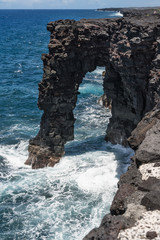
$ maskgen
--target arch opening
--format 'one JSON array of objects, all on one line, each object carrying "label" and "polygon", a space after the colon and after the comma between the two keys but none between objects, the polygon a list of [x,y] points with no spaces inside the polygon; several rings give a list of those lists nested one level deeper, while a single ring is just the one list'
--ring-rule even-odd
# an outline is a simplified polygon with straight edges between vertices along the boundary
[{"label": "arch opening", "polygon": [[[80,85],[78,91],[79,92],[77,100],[76,106],[73,112],[76,120],[74,124],[74,141],[70,143],[65,144],[65,155],[74,154],[78,154],[86,152],[93,150],[100,149],[103,141],[104,143],[106,129],[108,124],[111,113],[110,104],[107,104],[107,100],[104,96],[103,83],[103,76],[105,71],[105,67],[98,67],[93,71],[87,73],[83,79],[82,83]],[[74,143],[74,148],[72,147]]]}]

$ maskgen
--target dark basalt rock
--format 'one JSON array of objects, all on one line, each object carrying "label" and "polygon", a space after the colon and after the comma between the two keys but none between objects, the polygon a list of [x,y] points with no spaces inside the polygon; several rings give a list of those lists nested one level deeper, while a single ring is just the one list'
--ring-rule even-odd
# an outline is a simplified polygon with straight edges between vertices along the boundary
[{"label": "dark basalt rock", "polygon": [[128,139],[129,143],[132,148],[136,150],[139,145],[141,144],[144,139],[146,135],[146,132],[150,129],[158,122],[159,122],[160,118],[160,108],[159,110],[156,106],[155,110],[152,111],[148,113],[144,116],[143,120],[139,122],[136,128],[131,134],[131,135]]},{"label": "dark basalt rock", "polygon": [[[119,188],[113,200],[111,207],[111,214],[115,214],[117,216],[112,216],[108,213],[104,218],[109,219],[106,225],[101,223],[100,227],[93,230],[84,238],[85,240],[98,239],[118,239],[119,231],[133,226],[136,221],[142,217],[142,213],[145,211],[143,206],[145,206],[146,210],[153,210],[160,209],[159,205],[160,201],[159,197],[160,195],[160,180],[154,177],[150,177],[147,181],[143,181],[139,169],[139,165],[151,162],[155,162],[154,167],[160,167],[160,131],[159,127],[160,121],[160,106],[159,102],[160,90],[160,77],[158,72],[160,69],[160,65],[156,64],[157,74],[153,75],[151,82],[147,80],[147,90],[144,89],[143,93],[148,92],[150,95],[143,95],[144,99],[141,115],[141,120],[128,139],[129,144],[135,151],[136,149],[135,155],[132,159],[131,165],[126,173],[121,176],[118,185]],[[114,219],[120,219],[122,224],[120,228],[111,228],[114,224]],[[132,43],[136,45],[140,43],[140,39],[135,36],[136,34],[131,31],[130,34],[133,34]],[[147,232],[146,238],[153,239],[158,235],[154,232]],[[143,10],[138,17],[139,20],[143,25],[144,17],[147,13],[145,9],[145,13],[143,16]],[[112,124],[113,135],[117,133],[114,132],[114,119],[113,116],[109,124]],[[137,15],[139,11],[136,11],[129,16],[132,17]],[[155,58],[157,62],[157,57],[152,58],[154,65]],[[116,109],[113,100],[113,111]],[[152,66],[152,62],[148,66],[151,70]],[[150,9],[148,14],[154,11]],[[138,52],[137,53],[137,59],[139,59]],[[148,100],[152,98],[152,103]],[[156,45],[159,44],[158,38]],[[111,137],[109,134],[106,139]],[[149,97],[154,95],[155,92],[155,97]],[[106,238],[104,237],[104,233],[106,234]],[[139,31],[142,31],[140,27]],[[159,49],[157,55],[160,51]]]},{"label": "dark basalt rock", "polygon": [[157,237],[157,233],[154,231],[148,231],[146,234],[146,238],[149,239],[155,239]]},{"label": "dark basalt rock", "polygon": [[149,177],[146,181],[142,181],[142,182],[143,183],[139,184],[138,189],[142,191],[149,191],[147,192],[152,191],[160,191],[160,179],[158,179],[154,177]]},{"label": "dark basalt rock", "polygon": [[106,8],[98,9],[98,11],[114,11],[119,12],[125,16],[125,17],[129,16],[141,18],[142,17],[150,15],[155,14],[155,15],[159,13],[159,10],[160,8],[156,7],[133,7],[129,8]]},{"label": "dark basalt rock", "polygon": [[135,156],[136,161],[139,165],[143,163],[154,162],[155,162],[160,160],[160,139],[159,135],[160,131],[160,109],[158,105],[154,108],[154,109],[145,115],[144,117],[137,126],[135,130],[132,133],[128,140],[130,145],[133,149],[137,149]]},{"label": "dark basalt rock", "polygon": [[[119,231],[133,226],[135,222],[139,218],[146,207],[146,210],[151,210],[160,209],[160,201],[159,180],[151,177],[144,183],[138,166],[151,162],[155,163],[154,167],[158,167],[160,163],[160,8],[148,9],[123,9],[124,18],[110,19],[84,19],[79,21],[69,20],[61,20],[49,23],[46,28],[51,32],[49,47],[49,53],[41,55],[44,65],[44,73],[42,81],[39,84],[39,94],[38,105],[40,109],[44,111],[41,121],[40,130],[37,136],[29,141],[29,157],[25,163],[32,165],[32,168],[38,168],[55,165],[64,153],[64,144],[68,141],[74,139],[74,125],[75,119],[73,113],[76,104],[79,86],[83,78],[87,72],[95,70],[96,66],[105,66],[106,70],[103,74],[103,81],[104,93],[112,103],[112,116],[109,123],[105,139],[114,144],[118,143],[126,146],[130,145],[136,152],[131,165],[126,173],[122,175],[118,184],[119,189],[113,201],[111,208],[111,214],[107,214],[103,219],[99,227],[92,230],[83,240],[117,240]],[[137,214],[135,209],[139,209],[139,214]],[[148,238],[154,234],[148,233]]]},{"label": "dark basalt rock", "polygon": [[144,196],[141,202],[141,204],[145,206],[147,210],[160,210],[160,190],[158,191],[151,191]]},{"label": "dark basalt rock", "polygon": [[160,162],[158,162],[154,164],[154,167],[160,167]]},{"label": "dark basalt rock", "polygon": [[[135,140],[137,150],[134,157],[133,157],[131,165],[126,173],[121,176],[118,185],[119,188],[113,200],[111,207],[111,214],[115,214],[118,220],[120,216],[122,217],[123,227],[122,229],[125,229],[129,227],[134,226],[134,224],[137,219],[136,215],[138,210],[137,206],[141,205],[146,207],[146,210],[160,210],[160,180],[154,177],[147,178],[149,180],[144,181],[138,168],[137,161],[137,152],[143,151],[143,142],[149,134],[151,135],[156,133],[158,137],[154,139],[160,139],[160,131],[157,131],[156,125],[159,120],[160,119],[154,116],[159,116],[159,110],[156,105],[156,108],[151,111],[146,115],[144,117],[138,125],[136,129],[132,133],[132,140],[136,139]],[[112,217],[110,217],[107,225],[103,226],[103,228],[100,224],[100,227],[96,229],[96,233],[93,229],[84,239],[88,240],[93,238],[86,238],[89,236],[95,237],[96,240],[98,239],[97,236],[101,236],[101,232],[105,232],[109,239],[112,234],[116,237],[112,239],[118,239],[118,234],[121,229],[116,229],[112,228],[113,221]],[[133,210],[130,218],[126,218],[126,213],[130,204],[133,204],[135,207],[134,213]],[[159,167],[160,165],[160,157],[154,165],[154,168]],[[160,149],[160,143],[155,141],[156,147]],[[106,215],[107,219],[111,215]],[[153,160],[151,154],[151,163]],[[150,125],[147,127],[146,122]],[[142,217],[141,212],[139,217]],[[142,141],[136,141],[140,139]],[[106,239],[102,237],[101,239]],[[151,121],[152,123],[150,126]]]},{"label": "dark basalt rock", "polygon": [[135,193],[135,187],[132,185],[125,183],[127,184],[122,184],[118,190],[114,198],[110,209],[111,215],[120,215],[124,213],[126,211],[127,207],[127,203],[126,201],[127,197],[129,197],[134,191]]},{"label": "dark basalt rock", "polygon": [[142,163],[155,162],[160,160],[160,140],[159,136],[160,130],[160,118],[155,125],[150,129],[147,132],[145,136],[145,138],[141,144],[136,152],[136,158],[137,162]]},{"label": "dark basalt rock", "polygon": [[[156,149],[160,149],[160,145],[158,141],[156,143],[156,139],[160,139],[160,133],[155,126],[159,120],[158,115],[159,117],[159,110],[157,105],[156,108],[151,111],[147,114],[144,117],[138,125],[136,129],[132,133],[131,137],[132,139],[132,144],[135,139],[136,150],[135,155],[132,160],[131,166],[129,167],[127,172],[121,176],[118,185],[119,188],[113,200],[111,207],[111,214],[114,214],[115,220],[117,216],[117,222],[120,216],[122,217],[123,227],[122,229],[116,228],[117,229],[112,228],[113,220],[110,214],[106,215],[106,219],[111,219],[107,223],[107,225],[100,225],[100,227],[92,231],[86,236],[85,240],[91,240],[90,236],[95,237],[96,240],[99,238],[96,236],[101,236],[101,232],[106,233],[107,238],[108,240],[110,236],[114,235],[114,239],[118,239],[118,234],[120,230],[128,228],[135,225],[134,224],[137,219],[137,211],[139,211],[138,206],[145,206],[146,210],[160,210],[160,179],[153,177],[149,177],[146,181],[142,180],[141,174],[138,168],[140,164],[137,164],[137,151],[139,155],[143,149],[143,143],[148,136],[156,133],[158,138],[155,138]],[[129,208],[129,204],[133,204],[134,208],[131,213],[131,216],[128,218],[126,214]],[[154,159],[156,162],[153,167],[156,168],[160,166],[160,158],[158,159]],[[149,162],[153,162],[152,154]],[[142,213],[138,213],[139,216],[142,217]],[[150,125],[147,127],[146,122]],[[153,170],[148,170],[151,172]],[[106,239],[102,237],[101,239]],[[141,139],[141,141],[137,140]],[[151,121],[152,123],[150,126]]]},{"label": "dark basalt rock", "polygon": [[[98,66],[105,66],[106,70],[103,74],[103,81],[104,93],[112,103],[112,114],[105,139],[114,144],[118,143],[127,146],[128,144],[127,138],[131,135],[132,130],[135,128],[146,112],[150,111],[159,100],[159,96],[160,90],[159,85],[160,67],[159,69],[160,57],[160,14],[155,14],[150,8],[148,16],[141,11],[136,11],[135,15],[131,10],[127,9],[127,16],[123,18],[109,19],[83,19],[79,21],[69,20],[62,20],[48,23],[47,28],[50,33],[49,53],[41,55],[44,65],[44,72],[42,81],[39,84],[39,90],[38,107],[44,111],[41,121],[40,130],[37,136],[30,141],[29,152],[29,157],[25,164],[30,164],[35,168],[47,166],[53,166],[64,153],[64,145],[66,142],[74,139],[74,125],[75,119],[73,113],[77,101],[78,89],[85,75],[89,71],[93,71]],[[130,141],[131,145],[137,144]]]},{"label": "dark basalt rock", "polygon": [[129,167],[127,172],[122,175],[121,175],[120,179],[118,183],[118,187],[120,187],[122,185],[127,183],[136,187],[140,185],[142,182],[141,178],[141,174],[138,169],[134,161],[133,161]]},{"label": "dark basalt rock", "polygon": [[[103,219],[99,228],[96,228],[91,231],[87,236],[82,239],[85,240],[117,240],[117,238],[119,231],[126,228],[131,226],[131,223],[127,222],[127,219],[123,216],[112,216],[109,214],[107,214]],[[133,222],[132,223],[133,225]]]}]

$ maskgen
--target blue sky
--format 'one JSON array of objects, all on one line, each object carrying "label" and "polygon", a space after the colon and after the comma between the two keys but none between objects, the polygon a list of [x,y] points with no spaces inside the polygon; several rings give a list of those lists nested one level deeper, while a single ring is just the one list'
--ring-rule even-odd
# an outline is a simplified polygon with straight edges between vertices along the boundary
[{"label": "blue sky", "polygon": [[160,0],[110,0],[0,0],[0,9],[94,9],[108,7],[125,7],[144,6],[160,6]]}]

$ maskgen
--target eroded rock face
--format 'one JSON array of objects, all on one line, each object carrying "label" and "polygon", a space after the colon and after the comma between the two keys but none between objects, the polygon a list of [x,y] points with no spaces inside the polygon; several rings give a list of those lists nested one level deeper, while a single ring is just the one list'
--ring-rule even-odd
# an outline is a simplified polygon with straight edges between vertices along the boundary
[{"label": "eroded rock face", "polygon": [[44,111],[41,121],[40,130],[37,136],[29,141],[29,157],[25,164],[31,164],[33,168],[37,168],[54,165],[64,153],[64,144],[68,141],[74,139],[74,125],[75,119],[73,114],[73,110],[76,105],[78,90],[80,84],[83,78],[88,71],[93,71],[98,66],[106,66],[106,71],[104,78],[104,93],[108,98],[112,100],[112,116],[107,130],[106,141],[127,145],[127,139],[145,113],[152,109],[159,100],[159,81],[160,71],[159,67],[160,61],[160,18],[158,14],[151,14],[144,17],[131,16],[117,19],[98,19],[74,21],[75,20],[61,20],[49,23],[46,28],[51,32],[49,47],[49,53],[41,55],[44,65],[44,72],[42,81],[39,84],[39,94],[38,105],[40,109]]},{"label": "eroded rock face", "polygon": [[[131,165],[126,173],[122,175],[118,184],[119,189],[113,200],[110,213],[104,217],[99,227],[92,230],[84,239],[87,240],[118,240],[119,232],[133,226],[137,220],[142,218],[142,214],[146,211],[160,209],[159,196],[160,176],[157,177],[160,165],[160,10],[155,8],[147,10],[123,10],[125,18],[117,19],[81,20],[82,21],[64,20],[49,23],[47,27],[51,33],[51,37],[49,45],[49,54],[43,54],[42,59],[44,63],[44,73],[42,81],[39,84],[39,94],[38,105],[40,109],[44,111],[41,121],[40,130],[37,136],[30,140],[29,149],[29,157],[25,163],[32,165],[32,168],[40,168],[48,166],[54,166],[60,159],[64,152],[64,144],[68,141],[74,138],[74,120],[73,110],[76,104],[79,86],[83,78],[88,71],[92,71],[98,66],[105,66],[107,70],[103,73],[104,85],[104,94],[112,103],[112,116],[107,130],[106,141],[110,141],[113,143],[120,143],[124,145],[129,145],[136,151]],[[143,175],[145,171],[142,171],[144,165],[151,163],[152,169],[147,170],[147,180]],[[158,234],[154,232],[147,232],[146,237],[151,240]]]},{"label": "eroded rock face", "polygon": [[[154,64],[159,54],[159,38],[158,36],[155,43],[158,47],[157,52],[148,66],[150,70],[149,79],[146,78],[146,91],[144,87],[143,95],[144,99],[141,115],[141,120],[128,139],[129,144],[135,151],[135,155],[132,159],[132,163],[127,172],[121,176],[118,186],[119,188],[113,200],[109,214],[104,217],[106,223],[105,225],[103,219],[99,227],[99,228],[94,229],[83,239],[88,240],[94,240],[109,239],[120,240],[121,238],[120,232],[123,233],[126,239],[130,239],[125,233],[125,229],[134,227],[136,222],[141,219],[144,213],[151,210],[159,210],[159,186],[160,182],[158,173],[160,164],[160,106],[159,101],[160,91],[160,78],[159,73],[160,67],[160,63]],[[155,238],[159,232],[157,233],[153,231],[148,232],[147,224],[149,225],[152,223],[146,222],[146,226],[145,223],[143,229],[146,234],[145,238],[150,239]],[[114,131],[114,117],[117,115],[113,115],[110,124],[108,134],[112,128]],[[145,173],[142,169],[146,169],[146,165],[150,164],[153,167],[147,170],[147,174],[148,178],[146,179]],[[143,10],[140,15],[136,16],[140,21],[140,18],[143,26]],[[113,107],[116,111],[118,109],[114,105],[114,97],[112,97],[113,101]],[[144,84],[142,88],[138,85],[137,92],[145,86]],[[135,44],[138,43],[138,39],[134,38]],[[149,12],[154,20],[154,15],[151,14],[151,8]],[[140,55],[138,51],[137,54],[138,60]],[[133,91],[134,87],[130,82]],[[137,236],[133,239],[140,239]],[[139,165],[142,170],[140,172]],[[111,135],[108,135],[108,140]],[[135,232],[131,235],[134,236]],[[142,34],[142,29],[140,29],[140,30]],[[130,100],[128,104],[131,104]]]},{"label": "eroded rock face", "polygon": [[[104,226],[101,222],[99,228],[93,229],[83,240],[92,240],[105,239],[104,235],[107,236],[106,239],[120,240],[122,238],[118,238],[119,232],[131,227],[133,227],[136,222],[142,218],[143,214],[147,211],[160,210],[160,174],[158,175],[160,164],[160,131],[158,127],[160,122],[159,116],[160,110],[158,103],[155,108],[146,114],[139,123],[132,133],[130,138],[128,140],[131,146],[136,150],[133,159],[132,163],[127,172],[121,176],[118,185],[118,190],[113,200],[110,210],[110,214],[108,214],[103,218],[111,220]],[[142,171],[148,164],[152,166],[151,168],[147,168],[147,177],[142,175],[146,175],[146,171]],[[115,230],[113,227],[114,224],[119,222],[120,220],[121,224],[116,225]],[[144,226],[144,231],[148,229],[145,225]]]}]

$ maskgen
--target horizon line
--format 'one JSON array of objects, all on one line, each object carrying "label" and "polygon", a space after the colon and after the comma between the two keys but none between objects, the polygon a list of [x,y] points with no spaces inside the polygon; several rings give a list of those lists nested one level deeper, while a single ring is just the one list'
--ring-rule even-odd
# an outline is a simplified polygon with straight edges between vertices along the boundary
[{"label": "horizon line", "polygon": [[146,7],[142,6],[136,6],[132,7],[107,7],[99,8],[101,7],[95,8],[6,8],[0,9],[0,11],[3,10],[100,10],[105,9],[103,10],[108,9],[120,9],[135,8],[160,8],[160,6],[144,6]]}]

